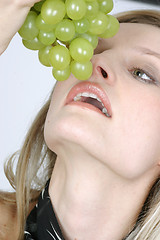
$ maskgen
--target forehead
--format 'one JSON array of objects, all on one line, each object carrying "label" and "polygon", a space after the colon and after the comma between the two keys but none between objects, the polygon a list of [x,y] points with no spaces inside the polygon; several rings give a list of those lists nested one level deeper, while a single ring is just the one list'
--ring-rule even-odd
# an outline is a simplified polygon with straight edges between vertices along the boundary
[{"label": "forehead", "polygon": [[155,51],[158,51],[160,54],[160,28],[157,27],[152,25],[147,24],[131,23],[121,23],[120,26],[119,32],[113,37],[109,39],[99,39],[99,43],[97,48],[96,51],[97,52],[101,51],[106,48],[118,47],[118,46],[122,48],[124,47],[128,48],[127,47],[131,48],[136,46],[140,46],[148,48],[148,47]]}]

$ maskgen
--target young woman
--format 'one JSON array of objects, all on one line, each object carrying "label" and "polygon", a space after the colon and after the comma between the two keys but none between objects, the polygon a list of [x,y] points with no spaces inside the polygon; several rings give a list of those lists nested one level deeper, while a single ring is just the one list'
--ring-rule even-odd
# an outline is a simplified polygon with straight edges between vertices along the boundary
[{"label": "young woman", "polygon": [[[160,160],[160,47],[160,13],[153,11],[136,11],[122,14],[119,18],[120,23],[120,29],[116,36],[110,39],[100,39],[92,61],[93,65],[93,74],[86,82],[79,81],[72,76],[64,82],[56,83],[50,98],[38,115],[29,131],[24,144],[20,152],[13,155],[7,164],[5,170],[10,183],[16,190],[15,194],[1,193],[0,216],[0,233],[1,239],[30,239],[47,240],[51,239],[82,240],[113,240],[132,239],[147,240],[160,239],[159,223],[160,219],[160,194],[159,190]],[[14,33],[18,30],[20,21],[22,23],[30,6],[37,1],[32,1],[28,7],[22,6],[17,9],[21,14],[15,14],[15,4],[7,3],[13,10],[14,28],[10,27],[2,37],[0,44],[1,53],[5,50]],[[16,174],[12,174],[13,164],[18,156]],[[7,23],[12,20],[6,18],[3,10],[2,20]],[[7,8],[4,1],[3,9]]]}]

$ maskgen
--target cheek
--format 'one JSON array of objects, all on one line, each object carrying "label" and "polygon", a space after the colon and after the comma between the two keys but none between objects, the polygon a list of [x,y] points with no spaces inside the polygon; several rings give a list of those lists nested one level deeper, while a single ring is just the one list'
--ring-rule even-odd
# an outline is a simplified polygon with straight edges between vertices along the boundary
[{"label": "cheek", "polygon": [[116,141],[115,145],[118,145],[117,151],[115,151],[115,157],[117,164],[119,158],[121,164],[116,165],[122,173],[131,178],[137,177],[143,174],[149,170],[153,167],[159,162],[160,156],[160,112],[159,108],[160,104],[155,103],[154,106],[152,105],[141,102],[127,107],[123,112],[120,119],[122,119],[118,123],[115,128],[118,132]]},{"label": "cheek", "polygon": [[[160,157],[160,99],[151,99],[148,95],[147,102],[142,100],[135,102],[134,99],[129,99],[128,104],[126,104],[126,100],[115,105],[121,106],[117,112],[115,108],[115,117],[110,121],[106,120],[102,122],[101,119],[95,117],[89,114],[85,115],[78,110],[77,112],[70,110],[61,109],[61,98],[67,93],[58,85],[54,94],[47,117],[44,131],[46,143],[51,150],[57,153],[65,144],[74,143],[79,144],[83,149],[91,154],[98,160],[101,161],[113,171],[117,174],[129,179],[133,179],[139,177],[156,165]],[[137,97],[136,97],[135,99],[142,99]]]}]

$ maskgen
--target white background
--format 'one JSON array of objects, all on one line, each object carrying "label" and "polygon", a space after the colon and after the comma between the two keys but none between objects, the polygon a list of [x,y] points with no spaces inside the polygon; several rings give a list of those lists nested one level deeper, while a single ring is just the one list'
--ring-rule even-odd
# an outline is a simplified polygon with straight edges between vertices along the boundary
[{"label": "white background", "polygon": [[[0,189],[7,190],[12,190],[3,172],[3,165],[6,158],[11,154],[19,149],[23,141],[25,134],[36,114],[45,101],[51,90],[55,82],[52,76],[51,69],[43,66],[39,63],[37,52],[32,51],[27,49],[22,45],[20,36],[16,33],[8,48],[0,57],[0,79],[1,83],[0,94],[0,147],[1,145],[0,154]],[[112,13],[122,12],[122,11],[138,9],[155,9],[160,10],[160,6],[153,5],[131,1],[123,0],[115,0],[115,5]]]}]

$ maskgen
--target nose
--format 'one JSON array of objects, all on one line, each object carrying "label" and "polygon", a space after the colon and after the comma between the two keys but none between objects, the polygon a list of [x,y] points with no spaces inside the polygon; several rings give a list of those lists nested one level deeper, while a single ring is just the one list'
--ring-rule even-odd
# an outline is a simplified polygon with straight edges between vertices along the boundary
[{"label": "nose", "polygon": [[114,69],[113,71],[113,66],[111,66],[111,60],[109,63],[109,57],[112,57],[110,56],[105,56],[103,55],[105,54],[101,53],[93,56],[91,62],[92,60],[93,70],[92,77],[97,79],[97,81],[104,81],[108,84],[110,85],[114,85],[116,77],[115,76]]}]

